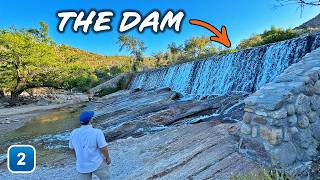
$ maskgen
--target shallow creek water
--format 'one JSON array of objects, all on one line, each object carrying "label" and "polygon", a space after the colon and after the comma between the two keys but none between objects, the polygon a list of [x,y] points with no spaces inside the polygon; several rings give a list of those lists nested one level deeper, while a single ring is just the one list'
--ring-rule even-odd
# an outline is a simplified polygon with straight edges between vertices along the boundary
[{"label": "shallow creek water", "polygon": [[[79,126],[79,115],[84,106],[83,104],[51,110],[36,117],[30,121],[24,124],[23,126],[0,137],[0,141],[1,149],[0,156],[4,156],[7,149],[10,145],[15,144],[30,144],[36,147],[37,151],[40,155],[44,153],[49,153],[46,151],[66,146],[63,142],[67,141],[69,136],[69,132],[73,129]],[[0,160],[6,157],[0,157]]]}]

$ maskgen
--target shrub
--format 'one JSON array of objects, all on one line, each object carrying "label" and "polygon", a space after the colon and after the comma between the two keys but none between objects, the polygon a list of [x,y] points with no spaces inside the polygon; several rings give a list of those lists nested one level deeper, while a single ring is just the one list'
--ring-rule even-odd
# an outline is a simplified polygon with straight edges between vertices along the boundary
[{"label": "shrub", "polygon": [[106,95],[111,94],[120,90],[127,89],[131,80],[132,76],[132,74],[130,74],[126,77],[122,77],[117,83],[117,86],[115,87],[108,87],[104,88],[97,93],[96,95],[99,97],[105,96]]},{"label": "shrub", "polygon": [[258,46],[267,44],[281,41],[293,38],[301,34],[292,29],[285,29],[273,27],[272,26],[270,30],[265,30],[262,34],[256,35],[254,35],[247,39],[241,41],[239,45],[238,44],[237,49],[244,49]]},{"label": "shrub", "polygon": [[230,180],[290,180],[294,178],[288,176],[285,174],[275,170],[272,170],[260,169],[244,175],[231,176]]},{"label": "shrub", "polygon": [[117,87],[115,88],[109,87],[107,88],[105,88],[98,92],[97,95],[98,97],[102,97],[107,95],[110,94],[111,94],[118,91],[119,90],[121,90]]}]

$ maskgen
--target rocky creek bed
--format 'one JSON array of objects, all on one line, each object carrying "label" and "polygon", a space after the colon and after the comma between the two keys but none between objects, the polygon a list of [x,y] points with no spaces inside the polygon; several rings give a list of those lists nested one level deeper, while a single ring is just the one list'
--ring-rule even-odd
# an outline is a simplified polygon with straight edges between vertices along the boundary
[{"label": "rocky creek bed", "polygon": [[[242,118],[244,105],[243,100],[249,94],[237,92],[221,96],[191,97],[184,97],[168,88],[143,91],[137,89],[120,91],[101,98],[94,98],[84,109],[92,110],[96,112],[93,122],[94,126],[103,129],[106,137],[110,144],[111,155],[114,161],[111,167],[111,174],[114,179],[131,179],[160,178],[169,179],[173,177],[200,177],[196,179],[215,178],[225,178],[237,173],[245,172],[257,166],[255,163],[240,156],[237,152],[237,142],[235,138],[228,134],[228,129],[234,126],[237,121]],[[27,178],[34,179],[41,179],[47,174],[51,180],[63,177],[73,178],[75,174],[74,158],[68,152],[67,144],[71,128],[58,133],[36,135],[30,138],[15,142],[19,144],[24,143],[37,145],[39,153],[37,170]],[[6,169],[4,160],[1,166],[1,174],[0,179],[7,179],[12,175]],[[10,142],[2,144],[2,149],[14,142]],[[19,175],[14,178],[23,178]],[[237,164],[232,160],[237,159]]]},{"label": "rocky creek bed", "polygon": [[[233,136],[229,135],[228,130],[235,124],[221,124],[217,125],[211,121],[190,125],[183,125],[176,127],[170,127],[160,132],[148,135],[138,138],[127,138],[114,141],[109,144],[110,153],[113,158],[113,162],[110,167],[111,179],[184,179],[188,178],[193,179],[226,179],[231,176],[237,174],[245,173],[260,167],[259,165],[252,161],[241,156],[237,151],[237,143]],[[13,175],[7,171],[5,165],[2,165],[0,169],[0,179],[9,179],[13,177],[15,179],[73,179],[76,174],[74,159],[70,154],[66,154],[61,153],[48,165],[39,165],[34,173],[27,175]]]}]

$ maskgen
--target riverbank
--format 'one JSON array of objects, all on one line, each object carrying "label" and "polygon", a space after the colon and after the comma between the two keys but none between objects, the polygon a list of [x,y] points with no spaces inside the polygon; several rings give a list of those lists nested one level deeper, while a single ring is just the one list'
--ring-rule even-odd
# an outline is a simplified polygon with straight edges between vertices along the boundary
[{"label": "riverbank", "polygon": [[82,93],[78,93],[68,94],[64,93],[58,95],[54,101],[50,101],[42,98],[37,101],[29,103],[29,104],[11,107],[4,107],[5,102],[1,102],[0,115],[1,120],[0,125],[0,136],[5,134],[18,128],[22,126],[27,122],[38,116],[48,112],[48,111],[60,108],[66,107],[79,106],[83,103],[88,101],[88,96]]}]

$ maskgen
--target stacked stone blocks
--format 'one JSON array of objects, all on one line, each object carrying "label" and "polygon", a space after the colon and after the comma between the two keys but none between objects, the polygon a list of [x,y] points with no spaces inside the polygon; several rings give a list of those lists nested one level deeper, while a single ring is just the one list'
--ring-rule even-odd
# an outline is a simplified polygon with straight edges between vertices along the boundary
[{"label": "stacked stone blocks", "polygon": [[307,162],[319,155],[320,131],[320,49],[318,48],[301,59],[298,63],[294,64],[287,69],[275,79],[250,96],[245,101],[245,115],[244,113],[241,129],[241,135],[240,152],[244,153],[256,159],[277,167],[287,167],[296,163]]}]

